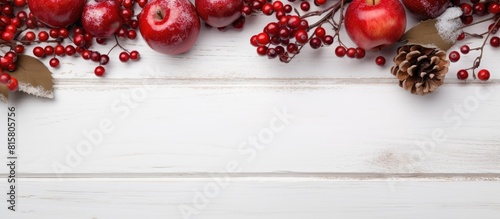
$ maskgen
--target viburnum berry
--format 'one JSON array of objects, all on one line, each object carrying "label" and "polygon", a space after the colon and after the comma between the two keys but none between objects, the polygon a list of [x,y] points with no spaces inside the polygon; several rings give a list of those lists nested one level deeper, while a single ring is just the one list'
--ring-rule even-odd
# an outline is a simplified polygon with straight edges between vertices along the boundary
[{"label": "viburnum berry", "polygon": [[346,54],[346,48],[343,46],[337,46],[335,50],[335,52],[336,56],[340,57],[344,57]]},{"label": "viburnum berry", "polygon": [[33,49],[33,55],[35,55],[36,57],[40,57],[39,58],[44,56],[45,55],[45,51],[42,47],[38,46],[34,48]]},{"label": "viburnum berry", "polygon": [[462,16],[471,16],[473,12],[473,9],[471,5],[467,3],[462,3],[459,5],[462,10],[463,13]]},{"label": "viburnum berry", "polygon": [[29,41],[34,41],[36,38],[36,36],[34,32],[30,31],[28,32],[26,32],[25,37],[26,40]]},{"label": "viburnum berry", "polygon": [[54,68],[58,67],[60,63],[58,58],[55,58],[55,57],[51,59],[50,58],[49,65]]},{"label": "viburnum berry", "polygon": [[119,58],[121,62],[127,62],[130,58],[130,57],[129,53],[125,52],[121,52],[119,55]]},{"label": "viburnum berry", "polygon": [[320,38],[324,38],[326,34],[326,30],[322,27],[320,26],[318,27],[314,30],[314,32],[315,36]]},{"label": "viburnum berry", "polygon": [[273,4],[273,9],[276,11],[282,11],[283,9],[283,3],[280,1],[274,1]]},{"label": "viburnum berry", "polygon": [[7,69],[9,65],[13,63],[13,59],[11,57],[5,56],[3,57],[1,57],[0,60],[0,65],[3,69]]},{"label": "viburnum berry", "polygon": [[386,60],[384,56],[377,56],[375,60],[375,63],[380,66],[384,66],[386,62]]},{"label": "viburnum berry", "polygon": [[45,31],[40,31],[38,34],[38,39],[43,42],[47,41],[49,38],[49,34]]},{"label": "viburnum berry", "polygon": [[490,73],[489,71],[485,69],[481,69],[477,74],[478,79],[482,81],[487,81],[490,77]]},{"label": "viburnum berry", "polygon": [[58,38],[59,36],[59,30],[55,28],[51,28],[49,32],[50,37],[54,38]]},{"label": "viburnum berry", "polygon": [[302,44],[303,44],[307,43],[308,39],[308,36],[307,31],[303,30],[298,30],[295,34],[295,38],[297,42],[297,43]]},{"label": "viburnum berry", "polygon": [[304,19],[302,21],[301,19],[298,29],[301,30],[307,30],[309,27],[308,21]]},{"label": "viburnum berry", "polygon": [[356,57],[356,53],[357,53],[356,49],[351,47],[352,48],[348,48],[346,52],[346,56],[350,58],[354,58]]},{"label": "viburnum berry", "polygon": [[59,28],[59,37],[64,39],[69,37],[69,31],[65,28]]},{"label": "viburnum berry", "polygon": [[20,54],[24,53],[25,49],[26,48],[22,45],[16,45],[14,49],[15,52],[19,54]]},{"label": "viburnum berry", "polygon": [[469,15],[470,16],[460,16],[460,18],[463,24],[467,25],[471,24],[474,20],[473,16]]},{"label": "viburnum berry", "polygon": [[321,39],[317,37],[313,37],[309,42],[309,43],[311,47],[311,48],[315,49],[320,48],[322,43]]},{"label": "viburnum berry", "polygon": [[302,1],[300,5],[301,10],[304,11],[309,11],[310,7],[310,3],[306,1]]},{"label": "viburnum berry", "polygon": [[102,66],[97,66],[94,70],[94,74],[99,77],[103,76],[105,72],[105,68]]},{"label": "viburnum berry", "polygon": [[301,20],[299,16],[293,15],[295,16],[291,16],[288,18],[287,25],[289,28],[294,29],[299,27]]},{"label": "viburnum berry", "polygon": [[256,39],[258,44],[258,45],[263,46],[269,44],[270,40],[270,38],[268,34],[264,32],[262,32],[258,34]]},{"label": "viburnum berry", "polygon": [[314,0],[314,4],[317,6],[320,6],[325,4],[327,0]]},{"label": "viburnum berry", "polygon": [[282,46],[276,46],[275,49],[277,54],[279,55],[283,55],[285,52],[285,48]]},{"label": "viburnum berry", "polygon": [[489,2],[488,11],[493,14],[496,14],[500,13],[500,4],[496,2]]},{"label": "viburnum berry", "polygon": [[267,49],[269,49],[265,46],[258,46],[257,49],[257,54],[258,54],[262,56],[267,55]]},{"label": "viburnum berry", "polygon": [[137,0],[138,5],[142,8],[147,4],[148,0]]},{"label": "viburnum berry", "polygon": [[15,6],[20,7],[24,7],[26,4],[26,0],[15,0],[13,1]]},{"label": "viburnum berry", "polygon": [[292,12],[293,8],[291,5],[287,4],[283,6],[283,10],[285,13],[289,13]]},{"label": "viburnum berry", "polygon": [[262,6],[261,10],[264,15],[271,15],[275,12],[274,11],[272,4],[268,3],[266,3]]},{"label": "viburnum berry", "polygon": [[81,57],[85,60],[89,60],[91,55],[91,52],[89,50],[85,50],[81,53]]},{"label": "viburnum berry", "polygon": [[8,66],[7,70],[11,72],[14,72],[17,68],[17,67],[16,63],[12,63]]},{"label": "viburnum berry", "polygon": [[49,45],[45,47],[44,50],[45,51],[45,55],[50,56],[54,54],[54,47],[53,47]]},{"label": "viburnum berry", "polygon": [[63,56],[65,53],[65,47],[62,45],[58,44],[54,49],[55,54],[59,56]]},{"label": "viburnum berry", "polygon": [[77,35],[75,35],[73,39],[74,44],[77,46],[83,46],[85,43],[85,39],[83,35],[79,34]]},{"label": "viburnum berry", "polygon": [[137,32],[134,30],[129,30],[127,34],[128,38],[128,39],[133,40],[137,38]]},{"label": "viburnum berry", "polygon": [[140,55],[139,52],[134,50],[135,51],[131,51],[130,54],[130,59],[136,61],[140,59]]},{"label": "viburnum berry", "polygon": [[361,59],[365,57],[366,53],[367,52],[363,49],[358,47],[357,49],[356,47],[356,58]]},{"label": "viburnum berry", "polygon": [[468,70],[462,69],[458,71],[457,74],[457,78],[460,80],[465,80],[467,79],[469,75],[467,71]]},{"label": "viburnum berry", "polygon": [[15,77],[11,77],[8,83],[7,82],[7,86],[8,90],[13,91],[11,92],[16,91],[17,91],[19,87],[18,85],[18,81]]},{"label": "viburnum berry", "polygon": [[10,74],[5,73],[1,73],[0,76],[0,83],[4,84],[5,85],[9,82],[11,78]]},{"label": "viburnum berry", "polygon": [[277,57],[278,55],[275,49],[273,48],[269,48],[266,53],[268,58],[271,59],[273,59]]},{"label": "viburnum berry", "polygon": [[99,63],[102,65],[106,65],[109,61],[109,56],[105,54],[101,55],[101,57]]},{"label": "viburnum berry", "polygon": [[4,31],[1,36],[1,39],[4,41],[8,41],[6,42],[13,40],[15,36],[14,32],[8,31]]},{"label": "viburnum berry", "polygon": [[460,57],[460,55],[457,51],[453,51],[449,53],[449,59],[451,62],[455,62],[459,61]]},{"label": "viburnum berry", "polygon": [[100,53],[96,51],[92,51],[90,55],[90,59],[95,62],[99,62],[101,58],[101,54]]},{"label": "viburnum berry", "polygon": [[332,45],[334,38],[333,40],[333,36],[329,35],[327,35],[323,37],[323,42],[324,44],[330,46],[328,45]]},{"label": "viburnum berry", "polygon": [[493,47],[499,47],[500,45],[500,38],[496,36],[492,37],[491,37],[490,41],[490,45]]},{"label": "viburnum berry", "polygon": [[288,44],[287,47],[287,52],[291,54],[297,54],[298,52],[298,46],[296,44],[292,43],[290,44]]},{"label": "viburnum berry", "polygon": [[65,51],[66,55],[71,56],[75,54],[76,52],[76,51],[75,47],[71,45],[67,45],[65,48]]},{"label": "viburnum berry", "polygon": [[464,45],[460,47],[460,50],[462,54],[468,54],[470,50],[470,47],[468,45]]}]

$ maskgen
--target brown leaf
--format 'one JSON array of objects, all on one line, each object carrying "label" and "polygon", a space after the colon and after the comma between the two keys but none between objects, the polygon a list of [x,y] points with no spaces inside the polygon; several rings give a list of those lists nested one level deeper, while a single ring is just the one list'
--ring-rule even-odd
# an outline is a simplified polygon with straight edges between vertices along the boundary
[{"label": "brown leaf", "polygon": [[30,94],[41,97],[48,98],[53,98],[53,81],[52,74],[46,66],[39,60],[33,57],[25,55],[19,55],[17,62],[17,70],[11,74],[16,77],[19,82],[19,90],[24,92]]},{"label": "brown leaf", "polygon": [[421,22],[416,25],[410,29],[405,33],[401,39],[402,41],[406,41],[410,44],[415,44],[427,46],[432,45],[442,50],[446,51],[453,46],[453,43],[445,40],[439,35],[436,25],[437,20],[433,19],[429,19]]},{"label": "brown leaf", "polygon": [[9,93],[9,92],[6,86],[2,85],[0,85],[0,101],[5,102],[7,102],[8,97]]}]

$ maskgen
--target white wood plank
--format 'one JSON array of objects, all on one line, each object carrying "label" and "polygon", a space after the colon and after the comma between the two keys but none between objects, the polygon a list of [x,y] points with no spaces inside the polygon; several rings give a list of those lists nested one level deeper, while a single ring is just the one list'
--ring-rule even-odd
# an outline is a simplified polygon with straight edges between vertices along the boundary
[{"label": "white wood plank", "polygon": [[[280,81],[257,83],[232,82],[211,84],[200,81],[181,81],[145,88],[132,83],[104,84],[112,81],[103,80],[102,84],[84,83],[80,86],[60,84],[54,100],[37,99],[25,96],[14,98],[12,105],[18,108],[19,172],[26,174],[45,174],[62,176],[67,173],[172,173],[225,172],[228,164],[235,162],[241,165],[241,173],[299,172],[356,173],[500,173],[500,106],[499,85],[450,84],[443,87],[434,95],[424,97],[414,96],[395,85],[381,84],[346,85],[340,84],[316,84],[310,81],[297,84]],[[102,121],[109,121],[115,129],[103,135],[102,141],[95,144],[83,133],[98,129]],[[278,118],[275,112],[285,110],[295,116],[285,124],[278,119],[276,125],[284,129],[270,132],[270,122]],[[138,95],[128,108],[122,97]],[[6,129],[1,129],[0,142],[6,142]],[[252,146],[251,138],[257,138],[263,147]],[[463,115],[454,111],[458,106],[464,110]],[[0,156],[0,164],[5,162],[5,156]],[[5,114],[7,109],[2,108],[0,113]]]},{"label": "white wood plank", "polygon": [[[232,178],[225,184],[216,184],[213,179],[135,179],[131,178],[115,179],[21,179],[18,185],[17,211],[14,213],[7,211],[5,205],[0,210],[1,217],[14,219],[27,218],[53,219],[64,218],[82,219],[97,218],[101,219],[114,218],[197,218],[204,219],[227,218],[341,218],[376,218],[393,219],[447,218],[465,219],[472,218],[492,219],[500,216],[500,181],[448,181],[434,180],[424,181],[388,180],[358,181],[318,178],[270,178]],[[0,187],[5,188],[5,180],[0,180]],[[179,209],[184,209],[185,217]]]}]

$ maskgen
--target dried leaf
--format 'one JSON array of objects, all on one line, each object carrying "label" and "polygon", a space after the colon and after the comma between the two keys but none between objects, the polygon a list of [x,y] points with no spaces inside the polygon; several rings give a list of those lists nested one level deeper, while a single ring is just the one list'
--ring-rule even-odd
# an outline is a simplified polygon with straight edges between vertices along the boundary
[{"label": "dried leaf", "polygon": [[0,101],[5,102],[7,102],[8,97],[9,93],[9,92],[6,86],[2,85],[0,85]]},{"label": "dried leaf", "polygon": [[401,39],[402,41],[406,41],[410,44],[416,44],[426,46],[432,45],[442,50],[446,51],[453,46],[453,42],[448,41],[443,39],[436,28],[436,24],[437,20],[433,19],[429,19],[431,20],[426,20],[419,23],[410,29],[405,33]]},{"label": "dried leaf", "polygon": [[53,81],[52,74],[46,66],[39,60],[33,57],[25,55],[19,55],[17,62],[17,70],[11,74],[16,77],[19,82],[19,90],[24,92],[30,94],[41,97],[48,98],[53,98]]}]

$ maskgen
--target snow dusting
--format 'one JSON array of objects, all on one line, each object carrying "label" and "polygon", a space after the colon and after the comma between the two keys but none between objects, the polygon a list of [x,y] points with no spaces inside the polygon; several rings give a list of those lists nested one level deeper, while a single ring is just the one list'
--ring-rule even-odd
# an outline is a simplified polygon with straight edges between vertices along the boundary
[{"label": "snow dusting", "polygon": [[45,90],[42,86],[34,87],[30,84],[26,83],[21,83],[20,81],[19,86],[19,90],[21,90],[26,93],[34,95],[40,97],[49,98],[53,98],[53,92]]},{"label": "snow dusting", "polygon": [[447,9],[444,13],[437,18],[436,27],[440,36],[445,40],[453,43],[455,42],[462,31],[461,28],[463,27],[463,23],[461,22],[460,17],[462,15],[462,11],[460,7],[452,7]]}]

